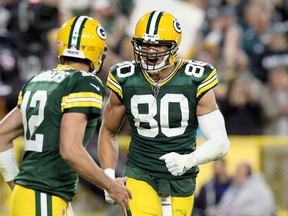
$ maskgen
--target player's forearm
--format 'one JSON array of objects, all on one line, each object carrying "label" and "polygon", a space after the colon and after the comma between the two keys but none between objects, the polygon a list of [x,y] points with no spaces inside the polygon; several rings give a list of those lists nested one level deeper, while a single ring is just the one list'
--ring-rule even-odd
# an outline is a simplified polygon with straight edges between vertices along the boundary
[{"label": "player's forearm", "polygon": [[204,143],[197,149],[192,153],[190,154],[191,160],[195,161],[195,166],[211,162],[219,159],[225,156],[228,152],[229,146],[229,142],[226,138],[221,136],[217,136],[212,138]]},{"label": "player's forearm", "polygon": [[227,154],[229,149],[230,143],[227,136],[227,132],[226,132],[224,119],[222,115],[219,110],[216,110],[211,113],[198,117],[199,125],[201,131],[203,135],[206,140],[202,145],[191,154],[196,158],[197,165],[207,163],[218,159],[223,157]]},{"label": "player's forearm", "polygon": [[112,133],[103,126],[102,126],[100,130],[98,142],[98,153],[99,159],[102,169],[111,168],[115,170],[116,168],[118,157],[119,150],[118,147],[117,139],[117,135],[116,133]]},{"label": "player's forearm", "polygon": [[15,159],[14,150],[15,149],[11,148],[10,149],[0,152],[0,172],[2,175],[5,181],[8,182],[13,181],[15,177],[18,173],[19,172],[17,164]]},{"label": "player's forearm", "polygon": [[22,122],[21,111],[19,108],[15,108],[7,114],[0,122],[0,142],[1,140],[0,147],[0,152],[6,151],[7,150],[13,147],[13,140],[20,136],[21,135],[23,135],[23,127]]},{"label": "player's forearm", "polygon": [[110,180],[108,176],[104,174],[104,172],[95,162],[88,152],[82,147],[81,148],[75,149],[75,148],[70,150],[68,154],[61,154],[62,157],[75,172],[80,176],[90,182],[104,189],[106,189],[110,187]]},{"label": "player's forearm", "polygon": [[202,116],[198,116],[199,126],[206,140],[207,141],[203,144],[193,152],[189,154],[182,155],[175,152],[171,152],[161,156],[159,159],[165,161],[167,169],[172,175],[177,176],[182,175],[188,170],[195,166],[213,161],[223,157],[228,153],[229,147],[229,142],[226,131],[223,117],[219,110],[217,110]]}]

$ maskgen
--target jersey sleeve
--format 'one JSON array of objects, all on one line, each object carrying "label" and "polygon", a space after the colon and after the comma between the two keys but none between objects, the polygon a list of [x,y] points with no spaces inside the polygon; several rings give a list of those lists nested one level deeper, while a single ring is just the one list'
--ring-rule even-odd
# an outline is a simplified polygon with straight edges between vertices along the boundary
[{"label": "jersey sleeve", "polygon": [[67,94],[62,97],[61,108],[62,112],[66,113],[69,112],[75,112],[88,113],[97,114],[97,116],[101,115],[102,105],[103,105],[104,89],[103,85],[100,79],[95,76],[89,76],[81,75],[83,77],[78,77],[78,80],[71,85],[67,87]]},{"label": "jersey sleeve", "polygon": [[[123,94],[121,84],[122,86],[125,82],[127,78],[126,74],[131,74],[132,70],[134,74],[134,70],[130,69],[135,67],[132,62],[126,61],[115,65],[110,68],[108,75],[106,86],[114,92],[118,97],[121,102],[123,99]],[[120,75],[118,77],[118,74],[122,74]],[[117,75],[117,71],[119,72]]]},{"label": "jersey sleeve", "polygon": [[209,90],[210,90],[217,86],[219,81],[218,82],[217,70],[211,65],[206,63],[206,65],[204,65],[204,70],[203,74],[197,81],[197,85],[196,98],[198,102]]},{"label": "jersey sleeve", "polygon": [[17,106],[19,109],[21,107],[23,99],[22,94],[22,90],[21,90],[18,95]]},{"label": "jersey sleeve", "polygon": [[111,71],[111,69],[108,74],[107,83],[106,82],[107,87],[113,91],[118,97],[118,98],[123,99],[123,96],[122,89],[119,83],[114,75]]},{"label": "jersey sleeve", "polygon": [[37,75],[33,75],[35,76],[32,76],[32,78],[29,78],[31,79],[27,81],[22,87],[18,95],[17,104],[16,106],[19,108],[21,108],[21,107],[23,100],[23,92],[25,92],[25,89],[30,80],[31,80]]}]

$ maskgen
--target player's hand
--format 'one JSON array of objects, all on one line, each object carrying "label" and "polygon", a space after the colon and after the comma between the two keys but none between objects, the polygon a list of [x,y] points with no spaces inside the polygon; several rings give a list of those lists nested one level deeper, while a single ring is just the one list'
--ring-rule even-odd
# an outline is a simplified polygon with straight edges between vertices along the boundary
[{"label": "player's hand", "polygon": [[182,175],[188,170],[194,166],[197,165],[197,161],[193,153],[189,154],[181,155],[177,153],[173,152],[169,153],[168,153],[160,157],[159,159],[165,161],[167,167],[169,172],[173,175],[176,176],[180,176]]},{"label": "player's hand", "polygon": [[122,178],[115,178],[117,179],[113,180],[114,184],[112,184],[110,188],[107,191],[112,200],[113,200],[120,205],[122,212],[127,212],[125,211],[129,210],[129,199],[132,199],[132,195],[130,191],[125,185],[126,182],[128,178],[126,177]]},{"label": "player's hand", "polygon": [[116,203],[115,202],[110,196],[106,190],[104,190],[105,200],[106,202],[112,204],[112,205]]},{"label": "player's hand", "polygon": [[[111,169],[112,168],[108,168],[104,170],[104,173],[110,177],[111,179],[115,179],[115,170]],[[105,201],[111,204],[115,204],[115,202],[110,196],[106,190],[104,190]]]}]

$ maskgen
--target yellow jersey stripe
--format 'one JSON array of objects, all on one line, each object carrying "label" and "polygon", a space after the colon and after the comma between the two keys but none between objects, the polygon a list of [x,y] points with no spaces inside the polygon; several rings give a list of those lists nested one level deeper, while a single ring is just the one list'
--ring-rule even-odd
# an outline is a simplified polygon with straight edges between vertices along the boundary
[{"label": "yellow jersey stripe", "polygon": [[115,92],[122,98],[123,98],[123,96],[122,89],[120,85],[113,75],[111,75],[113,74],[109,72],[107,82],[107,87],[114,91]]},{"label": "yellow jersey stripe", "polygon": [[18,98],[17,105],[21,106],[22,105],[23,95],[22,97],[22,92],[21,90],[18,96]]},{"label": "yellow jersey stripe", "polygon": [[74,102],[66,103],[63,107],[62,105],[61,109],[63,113],[64,109],[78,107],[95,107],[101,109],[102,107],[102,103],[95,102],[91,102],[90,100],[90,102],[86,101],[81,102],[77,101],[79,102]]},{"label": "yellow jersey stripe", "polygon": [[215,79],[209,80],[211,82],[206,82],[206,85],[203,85],[200,89],[199,87],[196,95],[196,98],[198,98],[203,92],[208,91],[208,90],[213,88],[214,87],[218,84],[218,77],[216,76],[213,78]]},{"label": "yellow jersey stripe", "polygon": [[67,96],[65,96],[62,98],[62,102],[64,102],[69,99],[80,98],[92,98],[92,99],[94,98],[100,100],[102,100],[102,96],[93,92],[80,92],[76,93],[72,93]]},{"label": "yellow jersey stripe", "polygon": [[80,92],[78,93],[72,93],[62,98],[61,109],[62,111],[67,108],[76,107],[85,107],[83,106],[101,108],[102,106],[102,96],[92,92]]},{"label": "yellow jersey stripe", "polygon": [[204,83],[209,80],[214,76],[216,75],[216,69],[214,69],[205,80],[202,81],[202,83]]},{"label": "yellow jersey stripe", "polygon": [[122,91],[109,82],[107,83],[107,87],[114,91],[116,93],[123,99],[123,96]]}]

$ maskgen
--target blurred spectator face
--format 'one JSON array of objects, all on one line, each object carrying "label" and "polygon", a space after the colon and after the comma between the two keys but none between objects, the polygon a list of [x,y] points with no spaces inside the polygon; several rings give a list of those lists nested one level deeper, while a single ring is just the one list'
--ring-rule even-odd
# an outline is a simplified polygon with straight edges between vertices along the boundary
[{"label": "blurred spectator face", "polygon": [[107,19],[113,17],[116,13],[117,15],[118,9],[118,2],[115,0],[98,0],[97,2],[96,0],[93,6],[93,13],[95,16],[96,17],[102,17],[103,19]]},{"label": "blurred spectator face", "polygon": [[235,185],[239,185],[243,184],[250,175],[251,171],[251,168],[249,164],[245,163],[241,163],[237,166],[236,171],[233,177],[233,182]]},{"label": "blurred spectator face", "polygon": [[236,60],[237,70],[239,71],[246,70],[248,66],[249,62],[249,60],[247,56],[244,52],[239,51],[237,55],[236,56]]},{"label": "blurred spectator face", "polygon": [[233,79],[229,85],[230,85],[229,90],[229,100],[232,105],[236,106],[241,107],[246,105],[248,101],[247,96],[247,89],[248,91],[247,85],[243,83],[241,79],[239,79],[237,75],[233,78]]},{"label": "blurred spectator face", "polygon": [[261,15],[261,8],[259,7],[260,6],[254,3],[250,3],[252,4],[246,6],[244,12],[244,17],[247,23],[251,25],[252,26],[256,27],[258,22],[259,16],[260,13]]},{"label": "blurred spectator face", "polygon": [[287,39],[285,34],[283,33],[277,32],[273,32],[272,34],[271,32],[269,44],[269,48],[275,51],[280,50],[286,49],[287,47]]},{"label": "blurred spectator face", "polygon": [[281,90],[287,88],[287,74],[285,69],[280,67],[278,68],[272,69],[269,73],[268,77],[270,85],[275,89],[277,89]]},{"label": "blurred spectator face", "polygon": [[220,160],[218,160],[213,163],[213,167],[214,169],[215,175],[221,175],[226,173],[226,165],[224,160],[218,159]]}]

